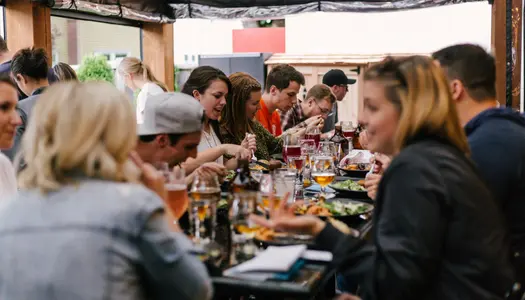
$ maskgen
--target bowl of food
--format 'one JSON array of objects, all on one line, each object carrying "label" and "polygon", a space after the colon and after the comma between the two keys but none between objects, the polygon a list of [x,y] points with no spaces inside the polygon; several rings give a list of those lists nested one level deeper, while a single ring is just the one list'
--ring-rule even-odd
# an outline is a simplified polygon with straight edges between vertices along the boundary
[{"label": "bowl of food", "polygon": [[330,199],[318,201],[313,201],[307,204],[303,204],[297,207],[296,214],[301,215],[307,214],[317,216],[325,220],[331,218],[341,221],[351,227],[360,221],[369,217],[374,208],[372,204],[367,203],[356,200],[341,198],[333,198],[335,199]]},{"label": "bowl of food", "polygon": [[342,175],[351,177],[364,178],[370,170],[373,164],[369,163],[351,163],[346,165],[338,167]]},{"label": "bowl of food", "polygon": [[339,180],[329,185],[329,187],[336,191],[341,195],[342,193],[346,197],[364,199],[368,198],[367,191],[364,187],[364,179],[355,178],[349,179],[346,177],[341,177],[342,180]]}]

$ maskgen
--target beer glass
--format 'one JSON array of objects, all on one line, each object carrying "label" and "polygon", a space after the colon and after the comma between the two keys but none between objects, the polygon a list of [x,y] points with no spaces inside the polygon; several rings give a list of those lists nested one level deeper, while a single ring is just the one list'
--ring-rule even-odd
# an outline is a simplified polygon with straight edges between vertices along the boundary
[{"label": "beer glass", "polygon": [[259,230],[260,226],[250,220],[250,215],[256,212],[257,202],[257,192],[243,192],[239,193],[235,193],[233,201],[230,210],[230,220],[232,228],[232,248],[230,260],[230,264],[234,265],[252,258],[256,255],[257,248],[253,241],[256,232]]},{"label": "beer glass", "polygon": [[336,175],[335,170],[334,161],[332,156],[321,155],[314,157],[314,162],[312,168],[312,176],[315,181],[320,185],[321,189],[321,196],[327,197],[326,193],[325,188],[334,180]]},{"label": "beer glass", "polygon": [[167,194],[167,196],[165,200],[167,207],[175,218],[177,220],[183,216],[187,209],[188,205],[188,201],[187,186],[185,180],[185,171],[181,168],[176,168],[171,171],[167,162],[161,162],[156,164],[157,170],[161,172],[164,177],[165,181],[165,187]]},{"label": "beer glass", "polygon": [[190,191],[190,195],[191,199],[188,210],[191,231],[190,234],[193,241],[196,245],[202,245],[204,246],[212,242],[214,239],[216,220],[216,213],[217,205],[220,199],[220,186],[216,175],[205,174],[207,175],[196,174],[193,181]]}]

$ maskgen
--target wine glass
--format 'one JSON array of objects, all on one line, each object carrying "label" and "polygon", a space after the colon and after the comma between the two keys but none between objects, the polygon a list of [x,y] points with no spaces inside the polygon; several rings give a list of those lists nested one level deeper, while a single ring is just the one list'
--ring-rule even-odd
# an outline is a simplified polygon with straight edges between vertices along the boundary
[{"label": "wine glass", "polygon": [[286,164],[287,162],[288,164],[288,156],[297,156],[301,155],[301,147],[299,143],[299,137],[295,135],[287,135],[284,137],[283,144],[283,158]]},{"label": "wine glass", "polygon": [[320,143],[318,154],[322,156],[329,156],[333,157],[334,161],[338,160],[337,159],[337,148],[334,142],[328,142],[324,141]]},{"label": "wine glass", "polygon": [[219,244],[215,242],[215,232],[217,216],[217,205],[220,199],[220,195],[221,191],[218,179],[216,175],[206,174],[196,174],[192,183],[190,191],[190,196],[191,200],[188,209],[190,224],[190,235],[194,244],[199,247],[213,260],[219,260],[225,252]]},{"label": "wine glass", "polygon": [[299,143],[301,147],[301,156],[305,156],[306,162],[306,163],[309,167],[311,164],[311,160],[316,153],[317,147],[314,139],[300,139]]},{"label": "wine glass", "polygon": [[253,242],[254,235],[259,230],[260,226],[250,220],[250,215],[256,212],[257,202],[257,194],[252,192],[245,192],[241,193],[235,193],[233,201],[229,211],[231,223],[232,243],[232,250],[230,260],[230,265],[234,265],[250,259],[254,257],[257,251],[257,247]]},{"label": "wine glass", "polygon": [[316,126],[316,127],[309,128],[305,135],[305,139],[310,139],[314,140],[316,147],[319,147],[320,143],[321,133],[320,129]]},{"label": "wine glass", "polygon": [[343,136],[348,139],[353,139],[355,134],[355,127],[354,127],[352,122],[350,121],[344,121],[346,122],[341,122]]},{"label": "wine glass", "polygon": [[274,187],[272,175],[269,173],[263,173],[262,177],[261,178],[260,185],[261,205],[263,209],[269,209],[270,207],[270,203],[269,201],[270,197],[274,192]]},{"label": "wine glass", "polygon": [[326,192],[325,188],[334,181],[336,175],[335,171],[335,167],[334,163],[333,156],[321,155],[314,157],[314,162],[312,168],[312,176],[315,181],[320,185],[321,189],[321,194],[326,200]]}]

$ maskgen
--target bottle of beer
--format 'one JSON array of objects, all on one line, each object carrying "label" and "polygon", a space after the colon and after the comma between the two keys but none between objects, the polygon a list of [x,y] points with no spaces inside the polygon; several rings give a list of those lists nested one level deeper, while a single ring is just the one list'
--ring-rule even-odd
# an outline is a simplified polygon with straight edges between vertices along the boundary
[{"label": "bottle of beer", "polygon": [[359,136],[360,134],[363,130],[362,125],[358,123],[354,136],[353,141],[352,139],[353,145],[353,149],[358,149],[362,150],[363,148],[360,143],[359,140]]},{"label": "bottle of beer", "polygon": [[251,177],[249,165],[249,160],[239,160],[238,165],[235,176],[232,182],[232,193],[253,192],[259,192],[260,184],[255,179]]},{"label": "bottle of beer", "polygon": [[336,155],[337,163],[346,156],[349,152],[349,143],[348,139],[344,137],[342,130],[342,126],[340,125],[336,125],[335,128],[335,132],[330,141],[334,143],[336,148]]}]

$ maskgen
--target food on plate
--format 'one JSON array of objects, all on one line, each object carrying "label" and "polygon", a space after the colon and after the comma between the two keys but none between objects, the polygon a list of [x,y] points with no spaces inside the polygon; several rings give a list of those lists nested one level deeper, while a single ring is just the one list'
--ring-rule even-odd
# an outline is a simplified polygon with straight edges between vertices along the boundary
[{"label": "food on plate", "polygon": [[264,170],[268,170],[262,166],[258,164],[255,164],[251,166],[250,169],[253,170],[259,170],[263,171]]},{"label": "food on plate", "polygon": [[300,205],[296,210],[296,213],[301,214],[308,214],[327,217],[334,216],[344,216],[355,215],[363,213],[369,211],[370,205],[362,203],[347,202],[343,202],[335,200],[337,201],[327,202],[321,201],[314,203]]},{"label": "food on plate", "polygon": [[341,189],[353,191],[364,192],[367,190],[363,187],[364,184],[364,180],[361,185],[360,183],[350,179],[348,180],[342,181],[331,184],[330,186],[336,189]]},{"label": "food on plate", "polygon": [[258,240],[265,241],[272,240],[274,237],[276,233],[273,229],[266,228],[262,227],[264,228],[260,228],[255,234],[255,238]]},{"label": "food on plate", "polygon": [[369,163],[353,163],[342,167],[342,169],[349,171],[369,171],[371,168],[371,164]]},{"label": "food on plate", "polygon": [[236,174],[234,170],[229,170],[228,173],[225,178],[226,181],[230,181],[234,178]]}]

